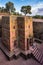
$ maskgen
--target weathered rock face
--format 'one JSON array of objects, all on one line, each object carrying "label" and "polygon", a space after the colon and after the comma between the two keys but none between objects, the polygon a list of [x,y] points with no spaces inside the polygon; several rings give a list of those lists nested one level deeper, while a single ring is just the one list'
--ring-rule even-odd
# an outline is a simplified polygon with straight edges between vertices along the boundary
[{"label": "weathered rock face", "polygon": [[2,16],[0,16],[0,37],[2,37]]},{"label": "weathered rock face", "polygon": [[7,16],[9,14],[5,13],[0,13],[0,37],[2,37],[2,16]]},{"label": "weathered rock face", "polygon": [[43,40],[43,22],[33,22],[33,26],[34,36],[42,40]]},{"label": "weathered rock face", "polygon": [[29,48],[30,43],[29,42],[30,38],[33,38],[33,25],[32,18],[30,17],[18,16],[14,16],[10,15],[12,16],[3,16],[2,19],[2,38],[3,44],[5,44],[7,48],[11,51],[15,49],[17,47],[18,47],[23,50],[28,50]]},{"label": "weathered rock face", "polygon": [[32,18],[30,17],[18,17],[17,21],[18,19],[18,31],[19,35],[18,33],[19,41],[19,47],[23,50],[28,50],[29,48],[29,44],[30,46],[29,41],[30,37],[33,37],[33,25]]},{"label": "weathered rock face", "polygon": [[14,45],[16,44],[13,43],[17,43],[17,20],[16,22],[17,18],[18,17],[12,16],[3,16],[2,19],[2,41],[4,45],[8,48],[8,50],[12,51],[14,49]]}]

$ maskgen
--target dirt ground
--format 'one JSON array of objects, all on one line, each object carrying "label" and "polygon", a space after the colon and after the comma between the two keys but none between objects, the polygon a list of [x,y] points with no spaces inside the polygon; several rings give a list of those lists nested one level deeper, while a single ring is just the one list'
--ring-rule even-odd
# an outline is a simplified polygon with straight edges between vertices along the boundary
[{"label": "dirt ground", "polygon": [[39,63],[35,60],[33,58],[27,59],[29,60],[25,60],[21,57],[16,60],[14,59],[10,61],[8,61],[8,60],[1,50],[0,51],[0,65],[40,65],[40,63]]},{"label": "dirt ground", "polygon": [[[20,56],[17,60],[13,59],[14,60],[8,61],[8,60],[4,54],[1,50],[0,48],[0,65],[41,65],[41,64],[37,62],[37,61],[32,58],[30,58],[26,60],[25,60]],[[43,43],[39,45],[38,44],[38,48],[42,51],[43,54]]]}]

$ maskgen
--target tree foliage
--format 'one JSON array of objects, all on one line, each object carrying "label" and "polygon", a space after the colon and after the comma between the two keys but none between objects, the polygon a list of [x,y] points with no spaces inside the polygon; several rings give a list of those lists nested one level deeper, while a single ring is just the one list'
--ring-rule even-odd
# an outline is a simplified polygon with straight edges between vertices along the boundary
[{"label": "tree foliage", "polygon": [[39,15],[35,15],[36,16],[32,16],[34,17],[32,18],[43,19],[43,16]]},{"label": "tree foliage", "polygon": [[21,12],[23,12],[26,16],[27,13],[31,14],[31,6],[27,5],[29,6],[22,6],[21,8]]},{"label": "tree foliage", "polygon": [[0,7],[0,12],[5,12],[5,8],[4,7]]},{"label": "tree foliage", "polygon": [[15,11],[14,4],[12,2],[8,2],[5,4],[6,6],[7,13],[8,11],[10,13]]},{"label": "tree foliage", "polygon": [[15,8],[13,3],[11,2],[7,2],[5,5],[5,7],[0,7],[0,12],[3,12],[1,13],[6,12],[12,13],[13,12],[14,13],[15,12]]}]

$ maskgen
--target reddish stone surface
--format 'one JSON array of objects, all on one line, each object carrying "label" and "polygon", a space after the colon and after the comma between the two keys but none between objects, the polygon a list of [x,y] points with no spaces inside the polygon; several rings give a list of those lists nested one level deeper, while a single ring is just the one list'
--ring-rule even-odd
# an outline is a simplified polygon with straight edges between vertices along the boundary
[{"label": "reddish stone surface", "polygon": [[38,62],[31,58],[32,59],[25,60],[21,57],[16,60],[14,59],[10,61],[8,61],[6,57],[0,49],[0,65],[40,65]]},{"label": "reddish stone surface", "polygon": [[[41,64],[37,62],[37,61],[32,58],[28,59],[29,60],[24,60],[21,56],[16,60],[14,59],[10,61],[8,61],[6,57],[2,51],[1,50],[0,48],[0,65],[41,65]],[[43,43],[39,45],[38,43],[38,47],[42,52],[43,54]],[[1,39],[0,41],[1,43]]]}]

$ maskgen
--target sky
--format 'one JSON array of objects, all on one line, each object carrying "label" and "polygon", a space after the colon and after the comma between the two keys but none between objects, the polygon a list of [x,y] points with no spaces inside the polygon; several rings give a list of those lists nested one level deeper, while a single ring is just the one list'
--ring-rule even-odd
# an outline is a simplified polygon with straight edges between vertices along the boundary
[{"label": "sky", "polygon": [[[30,5],[31,6],[31,10],[32,14],[30,15],[43,15],[43,0],[0,0],[0,7],[4,6],[5,8],[5,4],[9,1],[13,2],[14,4],[15,9],[16,7],[16,12],[20,12],[21,13],[20,11],[22,6],[25,5],[23,6],[27,5],[25,6]],[[27,15],[28,15],[28,14],[27,13]]]}]

